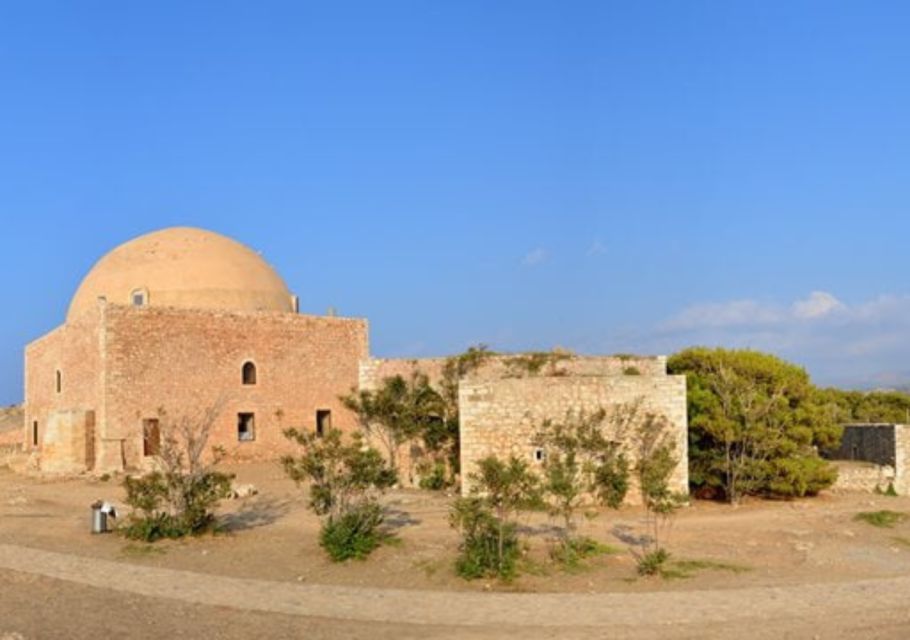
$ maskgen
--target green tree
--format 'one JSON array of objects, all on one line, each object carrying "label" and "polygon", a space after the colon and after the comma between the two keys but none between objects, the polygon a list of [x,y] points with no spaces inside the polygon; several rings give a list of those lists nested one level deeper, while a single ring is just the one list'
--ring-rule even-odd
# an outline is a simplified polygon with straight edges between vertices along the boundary
[{"label": "green tree", "polygon": [[822,402],[804,369],[771,355],[748,350],[693,348],[674,355],[667,364],[670,373],[687,375],[688,391],[690,480],[695,489],[707,488],[720,491],[729,502],[736,503],[745,495],[764,494],[783,496],[812,495],[832,484],[836,476],[834,469],[819,459],[818,449],[831,447],[839,441],[841,431],[831,405]]},{"label": "green tree", "polygon": [[323,519],[319,541],[332,559],[337,561],[365,557],[381,543],[379,529],[383,521],[383,515],[378,496],[397,481],[395,475],[378,450],[366,446],[361,435],[356,432],[347,443],[338,429],[332,429],[321,437],[311,433],[288,428],[283,434],[302,447],[303,453],[297,457],[289,455],[282,458],[281,463],[288,476],[298,484],[309,483],[309,507]]},{"label": "green tree", "polygon": [[470,475],[473,486],[471,497],[459,499],[454,503],[450,520],[452,526],[460,530],[463,537],[460,556],[456,565],[459,574],[469,578],[494,575],[507,578],[514,575],[516,559],[519,551],[514,518],[521,506],[539,500],[539,481],[526,462],[513,456],[505,462],[492,455],[477,462],[477,472]]},{"label": "green tree", "polygon": [[378,389],[353,391],[348,395],[341,398],[343,405],[357,415],[361,425],[370,436],[376,437],[386,450],[390,466],[397,476],[399,470],[398,453],[401,446],[421,437],[428,446],[434,449],[442,445],[441,440],[446,437],[440,434],[445,414],[445,408],[442,396],[431,386],[428,377],[420,372],[415,372],[407,379],[399,375],[385,378]]},{"label": "green tree", "polygon": [[679,463],[679,458],[676,452],[676,444],[669,435],[666,420],[653,414],[647,414],[638,429],[638,454],[635,468],[643,503],[646,509],[648,527],[650,536],[643,556],[638,559],[638,571],[644,575],[652,575],[660,572],[670,555],[664,547],[665,541],[665,532],[669,529],[676,512],[686,501],[686,495],[673,491],[671,484],[672,476]]},{"label": "green tree", "polygon": [[638,411],[638,404],[620,405],[610,413],[603,409],[590,413],[570,414],[561,422],[547,420],[541,425],[532,442],[544,451],[542,489],[551,515],[562,518],[561,539],[556,554],[571,564],[576,558],[575,550],[586,546],[583,540],[576,539],[576,512],[587,502],[595,501],[610,508],[619,508],[628,490],[628,463],[621,445],[635,421]]}]

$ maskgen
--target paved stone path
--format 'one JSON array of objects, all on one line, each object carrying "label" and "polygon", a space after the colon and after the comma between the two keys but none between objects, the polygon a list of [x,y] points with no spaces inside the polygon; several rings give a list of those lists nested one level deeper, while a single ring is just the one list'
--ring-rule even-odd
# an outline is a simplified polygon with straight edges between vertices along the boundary
[{"label": "paved stone path", "polygon": [[562,627],[661,626],[742,622],[789,618],[816,618],[828,612],[842,614],[859,610],[904,611],[910,592],[910,576],[845,583],[819,584],[727,590],[597,594],[514,594],[418,591],[298,584],[210,575],[107,561],[10,545],[0,544],[0,568],[144,596],[175,599],[190,603],[254,611],[364,622],[403,623],[414,625]]}]

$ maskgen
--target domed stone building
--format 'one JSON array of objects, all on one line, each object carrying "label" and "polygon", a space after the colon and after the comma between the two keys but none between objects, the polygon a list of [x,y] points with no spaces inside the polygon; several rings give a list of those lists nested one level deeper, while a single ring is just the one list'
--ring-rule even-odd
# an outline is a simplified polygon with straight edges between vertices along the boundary
[{"label": "domed stone building", "polygon": [[288,446],[281,432],[286,426],[353,427],[353,417],[340,405],[339,397],[358,385],[359,364],[369,356],[366,320],[297,314],[297,300],[280,277],[259,255],[236,241],[211,232],[190,228],[172,228],[139,237],[109,252],[87,274],[70,305],[65,324],[27,346],[25,358],[25,425],[27,445],[37,451],[40,470],[50,472],[109,471],[143,467],[143,459],[155,454],[160,445],[162,413],[175,419],[196,416],[206,407],[220,407],[209,443],[224,447],[233,459],[261,459],[279,456]]},{"label": "domed stone building", "polygon": [[[374,359],[369,356],[367,320],[299,314],[297,300],[280,277],[259,255],[235,241],[211,232],[189,228],[172,228],[139,237],[111,251],[94,266],[75,293],[64,324],[25,347],[24,443],[37,470],[43,473],[96,473],[143,469],[160,450],[165,424],[200,418],[205,409],[217,407],[208,444],[221,447],[233,461],[277,458],[293,448],[282,432],[287,426],[319,432],[334,426],[346,431],[359,427],[355,416],[344,408],[339,398],[354,389],[373,390],[387,377],[422,372],[438,385],[448,362],[444,359]],[[463,477],[468,478],[477,461],[489,455],[521,455],[539,466],[547,454],[533,444],[535,429],[546,420],[560,420],[571,414],[634,404],[650,414],[663,416],[681,459],[674,475],[674,490],[687,491],[686,377],[666,375],[666,357],[582,356],[558,353],[491,357],[459,381],[460,448]],[[635,458],[634,442],[624,442],[631,459]],[[616,432],[609,437],[625,440],[629,435]],[[405,457],[419,454],[406,447]]]}]

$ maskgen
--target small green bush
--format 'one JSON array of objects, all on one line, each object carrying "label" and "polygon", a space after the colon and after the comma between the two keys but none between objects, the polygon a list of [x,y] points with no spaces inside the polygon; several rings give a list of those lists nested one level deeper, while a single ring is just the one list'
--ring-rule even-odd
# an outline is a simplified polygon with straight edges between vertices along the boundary
[{"label": "small green bush", "polygon": [[421,476],[419,482],[420,489],[438,491],[445,488],[449,485],[445,464],[441,462],[436,462],[431,466],[428,465],[421,470]]},{"label": "small green bush", "polygon": [[657,549],[638,558],[637,568],[638,574],[642,576],[651,576],[660,575],[671,555],[663,548],[657,548]]},{"label": "small green bush", "polygon": [[566,539],[560,539],[550,550],[551,559],[569,569],[578,567],[583,560],[597,556],[616,552],[615,548],[598,542],[590,537],[574,537]]},{"label": "small green bush", "polygon": [[175,539],[191,535],[197,535],[211,530],[215,522],[214,509],[220,501],[230,495],[232,475],[210,470],[194,474],[156,471],[140,477],[126,477],[123,484],[126,491],[126,501],[134,510],[121,530],[127,538],[151,542],[165,538]]},{"label": "small green bush", "polygon": [[908,514],[889,510],[881,510],[872,512],[860,512],[854,516],[854,520],[865,522],[870,525],[882,528],[892,528],[907,519]]},{"label": "small green bush", "polygon": [[486,577],[507,580],[514,578],[517,572],[516,567],[521,551],[515,524],[510,522],[503,522],[494,515],[483,499],[475,497],[458,499],[453,506],[451,517],[452,525],[462,531],[462,541],[455,567],[458,575],[468,580]]},{"label": "small green bush", "polygon": [[379,529],[383,521],[382,507],[375,503],[367,503],[353,508],[337,517],[330,517],[323,523],[320,534],[320,545],[328,554],[332,560],[337,562],[353,559],[364,559],[383,542]]},{"label": "small green bush", "polygon": [[634,366],[628,366],[623,368],[623,374],[629,376],[640,376],[641,372],[639,368]]}]

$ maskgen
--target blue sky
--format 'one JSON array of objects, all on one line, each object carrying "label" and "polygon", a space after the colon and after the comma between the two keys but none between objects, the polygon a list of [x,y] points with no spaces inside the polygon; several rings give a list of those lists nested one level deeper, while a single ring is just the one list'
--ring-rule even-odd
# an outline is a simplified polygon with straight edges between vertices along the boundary
[{"label": "blue sky", "polygon": [[20,400],[22,346],[62,322],[71,294],[94,261],[115,245],[144,232],[176,224],[205,227],[235,237],[262,252],[300,296],[302,310],[321,313],[330,306],[371,320],[373,352],[386,357],[450,353],[481,341],[506,350],[560,346],[587,352],[669,352],[692,343],[765,348],[804,364],[819,382],[871,387],[910,381],[910,287],[906,280],[910,230],[910,4],[897,2],[523,2],[307,2],[3,3],[0,7],[0,199],[4,239],[0,267],[6,312],[0,315],[0,403]]}]

